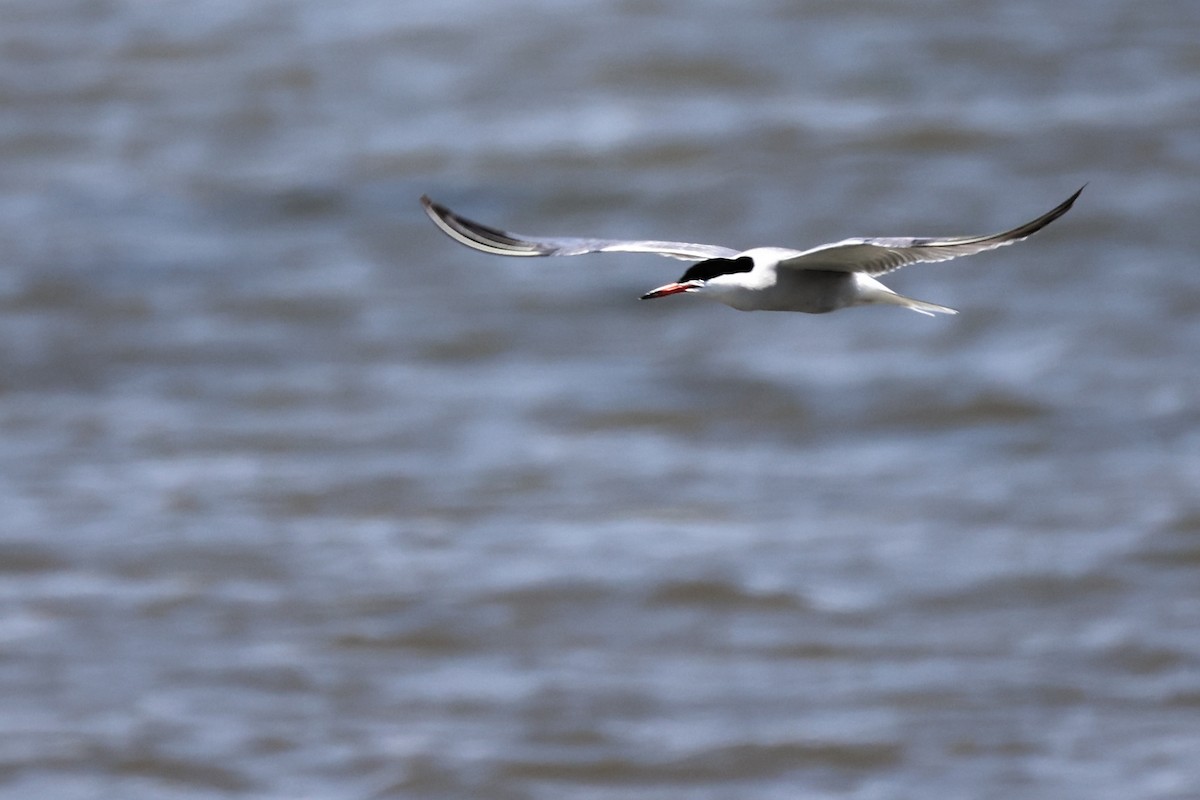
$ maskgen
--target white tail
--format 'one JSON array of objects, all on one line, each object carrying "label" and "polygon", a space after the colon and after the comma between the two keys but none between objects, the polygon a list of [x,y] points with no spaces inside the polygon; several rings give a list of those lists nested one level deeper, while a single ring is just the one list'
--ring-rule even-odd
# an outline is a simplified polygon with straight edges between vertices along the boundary
[{"label": "white tail", "polygon": [[858,290],[858,299],[856,304],[889,304],[898,305],[926,315],[945,314],[955,315],[957,311],[951,308],[899,295],[891,289],[871,277],[858,272],[855,276]]},{"label": "white tail", "polygon": [[936,314],[943,314],[954,315],[958,313],[957,310],[948,307],[906,297],[893,293],[891,302],[910,309],[922,314],[932,316]]}]

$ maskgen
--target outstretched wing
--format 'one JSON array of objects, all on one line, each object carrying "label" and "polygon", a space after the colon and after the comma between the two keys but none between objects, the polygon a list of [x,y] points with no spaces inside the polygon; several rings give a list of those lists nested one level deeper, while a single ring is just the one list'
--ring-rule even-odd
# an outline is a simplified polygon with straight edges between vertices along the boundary
[{"label": "outstretched wing", "polygon": [[726,258],[737,255],[737,251],[725,247],[696,243],[671,242],[648,240],[620,240],[534,237],[507,232],[472,221],[431,200],[428,196],[421,196],[421,202],[428,216],[446,235],[471,248],[496,255],[533,257],[578,255],[601,252],[651,253],[687,261],[696,261],[711,258]]},{"label": "outstretched wing", "polygon": [[780,266],[793,269],[860,272],[873,276],[880,275],[914,263],[944,261],[1001,247],[1027,238],[1063,215],[1070,209],[1085,187],[1081,187],[1063,203],[1047,213],[1023,225],[1005,232],[982,236],[946,238],[854,238],[813,248],[780,262]]}]

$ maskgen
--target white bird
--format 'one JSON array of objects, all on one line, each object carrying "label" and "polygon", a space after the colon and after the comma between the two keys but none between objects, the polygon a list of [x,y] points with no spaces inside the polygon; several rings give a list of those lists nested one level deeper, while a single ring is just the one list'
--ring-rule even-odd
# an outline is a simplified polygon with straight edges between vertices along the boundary
[{"label": "white bird", "polygon": [[945,238],[917,237],[879,238],[852,238],[803,250],[763,246],[742,251],[716,245],[663,241],[533,237],[504,231],[474,222],[423,196],[420,201],[432,221],[448,236],[473,249],[498,255],[533,257],[578,255],[603,252],[651,253],[697,263],[689,267],[680,279],[644,294],[641,299],[653,299],[681,293],[696,293],[741,310],[769,310],[823,313],[851,306],[881,304],[898,305],[927,315],[957,313],[954,309],[897,294],[874,277],[914,263],[944,261],[1001,247],[1027,238],[1066,213],[1083,190],[1083,186],[1059,206],[1022,226],[992,235]]}]

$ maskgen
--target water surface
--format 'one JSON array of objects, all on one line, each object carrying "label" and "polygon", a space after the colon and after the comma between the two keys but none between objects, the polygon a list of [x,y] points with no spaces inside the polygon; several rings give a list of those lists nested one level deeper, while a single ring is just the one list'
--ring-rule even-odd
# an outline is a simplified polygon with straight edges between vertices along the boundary
[{"label": "water surface", "polygon": [[[1195,390],[1199,347],[1200,7],[1188,2],[837,3],[525,2],[9,2],[0,14],[0,796],[18,798],[1046,798],[1194,798],[1200,777],[1200,411]],[[890,277],[898,291],[961,309],[960,317],[928,319],[897,309],[855,309],[824,317],[742,313],[687,297],[642,304],[637,295],[680,274],[678,262],[629,254],[558,262],[488,258],[445,240],[419,212],[424,191],[481,221],[530,232],[804,246],[854,235],[963,234],[1005,229],[1047,210],[1088,180],[1074,211],[1028,243],[961,262],[916,267]]]}]

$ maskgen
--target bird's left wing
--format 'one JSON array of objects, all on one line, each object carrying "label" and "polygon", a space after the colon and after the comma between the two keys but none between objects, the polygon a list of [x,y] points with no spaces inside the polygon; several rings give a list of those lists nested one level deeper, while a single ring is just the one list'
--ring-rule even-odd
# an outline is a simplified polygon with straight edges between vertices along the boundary
[{"label": "bird's left wing", "polygon": [[993,249],[1020,241],[1030,236],[1065,214],[1072,206],[1085,187],[1081,187],[1063,203],[1040,217],[1011,230],[991,235],[950,238],[854,238],[810,249],[780,262],[780,267],[793,269],[860,272],[873,276],[880,275],[914,263],[944,261]]},{"label": "bird's left wing", "polygon": [[738,251],[717,245],[649,240],[623,240],[533,237],[504,231],[481,224],[461,216],[423,195],[420,202],[428,216],[445,234],[467,246],[480,251],[498,255],[527,257],[568,256],[602,252],[650,253],[688,261],[696,261],[712,258],[727,258],[737,255]]}]

